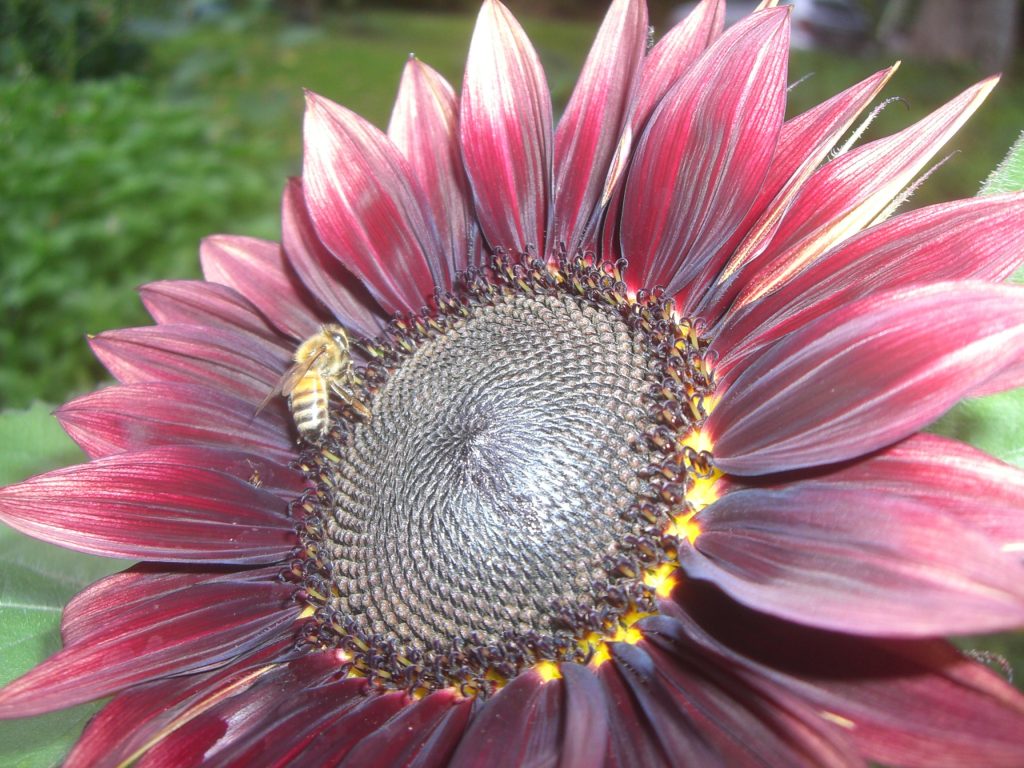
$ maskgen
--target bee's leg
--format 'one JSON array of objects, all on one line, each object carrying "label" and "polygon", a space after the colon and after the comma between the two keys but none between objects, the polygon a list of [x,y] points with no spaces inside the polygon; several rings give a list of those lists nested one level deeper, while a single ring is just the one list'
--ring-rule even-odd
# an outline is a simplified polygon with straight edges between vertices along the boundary
[{"label": "bee's leg", "polygon": [[330,386],[332,391],[344,402],[352,408],[358,415],[367,420],[371,419],[372,413],[369,407],[358,399],[355,393],[346,386],[338,382],[332,382]]}]

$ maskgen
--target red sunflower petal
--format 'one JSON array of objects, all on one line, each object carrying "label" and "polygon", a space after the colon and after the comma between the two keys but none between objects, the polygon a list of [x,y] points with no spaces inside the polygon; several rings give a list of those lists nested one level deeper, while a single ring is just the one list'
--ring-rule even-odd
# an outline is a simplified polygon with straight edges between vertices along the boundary
[{"label": "red sunflower petal", "polygon": [[[689,296],[699,294],[718,268],[709,263],[746,217],[768,171],[783,121],[788,49],[788,12],[780,10],[756,14],[728,31],[662,99],[636,149],[625,187],[620,231],[622,255],[630,261],[629,286],[663,286],[671,296],[685,291],[679,302],[685,305]],[[663,191],[662,205],[651,206],[651,189]],[[707,88],[710,81],[727,84],[719,88]],[[707,184],[692,184],[693,179],[712,180]]]},{"label": "red sunflower petal", "polygon": [[476,224],[471,205],[468,181],[462,164],[458,136],[458,105],[454,91],[440,74],[411,56],[405,67],[388,128],[388,135],[409,162],[413,177],[438,229],[444,256],[445,287],[451,288],[456,274],[470,266],[471,242],[475,235]]},{"label": "red sunflower petal", "polygon": [[[678,721],[669,721],[669,731],[663,734],[657,731],[656,723],[649,718],[643,703],[637,701],[631,690],[631,680],[626,678],[619,664],[607,662],[598,667],[597,673],[609,710],[608,756],[606,760],[606,768],[660,768],[683,764],[683,755],[691,755],[703,746],[700,742],[698,734],[691,734],[696,745],[686,744],[678,755],[666,754],[666,745],[672,746],[686,729],[688,724]],[[709,754],[705,746],[703,753]]]},{"label": "red sunflower petal", "polygon": [[435,692],[399,710],[397,714],[371,734],[361,740],[346,756],[343,765],[355,768],[372,765],[401,766],[405,768],[445,768],[464,733],[475,704],[473,699],[460,697],[451,689]]},{"label": "red sunflower petal", "polygon": [[609,262],[620,258],[619,225],[623,200],[623,179],[632,154],[635,137],[641,134],[651,114],[667,92],[687,71],[721,33],[724,27],[724,0],[702,0],[685,19],[670,30],[650,51],[644,59],[629,118],[629,123],[624,130],[611,165],[604,192],[607,206],[603,229],[600,234],[601,252]]},{"label": "red sunflower petal", "polygon": [[701,531],[691,545],[679,548],[680,561],[690,577],[710,580],[739,602],[791,621],[855,634],[916,637],[996,631],[1024,625],[1024,571],[1016,560],[1001,552],[995,542],[913,498],[873,494],[859,487],[805,479],[774,488],[734,489],[692,519]]},{"label": "red sunflower petal", "polygon": [[600,682],[591,668],[572,663],[561,663],[559,668],[565,693],[564,715],[565,719],[562,759],[558,768],[586,768],[600,764],[606,749],[609,737],[611,714]]},{"label": "red sunflower petal", "polygon": [[[985,668],[963,657],[954,647],[938,640],[906,648],[889,643],[861,658],[856,671],[864,670],[864,675],[840,680],[833,676],[809,687],[792,686],[837,722],[851,728],[851,737],[861,753],[876,763],[921,768],[959,768],[969,764],[1009,768],[1024,764],[1024,743],[1020,738],[1024,724],[1024,695]],[[903,662],[900,674],[887,674],[882,681],[869,673],[879,669],[878,661],[888,662],[889,670]],[[907,675],[908,667],[917,674]]]},{"label": "red sunflower petal", "polygon": [[200,259],[204,276],[208,282],[232,287],[249,300],[278,330],[294,339],[303,339],[313,334],[326,318],[326,314],[317,310],[315,301],[305,289],[290,266],[278,243],[240,236],[216,235],[204,238],[200,246]]},{"label": "red sunflower petal", "polygon": [[213,446],[167,445],[148,451],[134,454],[144,460],[165,462],[185,467],[204,469],[213,469],[244,481],[253,486],[270,492],[289,502],[295,501],[309,487],[309,483],[299,471],[264,456],[233,449]]},{"label": "red sunflower petal", "polygon": [[552,224],[548,232],[547,254],[555,255],[561,246],[570,255],[582,246],[584,236],[598,211],[613,157],[624,128],[628,124],[629,111],[647,41],[648,27],[646,5],[638,0],[617,0],[611,6],[599,30],[573,94],[558,125],[554,141],[555,180]]},{"label": "red sunflower petal", "polygon": [[278,330],[272,327],[251,302],[228,286],[196,280],[157,281],[143,286],[139,290],[141,300],[153,319],[160,325],[188,325],[207,326],[236,332],[243,331],[287,349],[291,346]]},{"label": "red sunflower petal", "polygon": [[894,66],[878,72],[825,102],[784,123],[780,133],[778,145],[766,178],[756,199],[736,233],[711,261],[716,264],[728,260],[712,287],[701,296],[695,306],[695,313],[709,323],[715,323],[724,311],[733,303],[736,291],[747,282],[741,272],[744,266],[755,260],[771,241],[802,187],[858,116],[881,90],[896,70]]},{"label": "red sunflower petal", "polygon": [[295,544],[294,522],[287,517],[287,504],[276,495],[223,472],[170,462],[160,448],[145,452],[118,455],[36,476],[16,485],[0,488],[0,520],[24,533],[71,549],[104,556],[174,562],[254,564],[282,561]]},{"label": "red sunflower petal", "polygon": [[818,710],[823,717],[842,728],[866,758],[882,763],[918,768],[958,768],[965,765],[1018,766],[1024,763],[1024,742],[1020,737],[1024,723],[1024,695],[992,672],[968,660],[944,641],[872,639],[798,626],[735,604],[714,588],[692,580],[677,590],[678,607],[666,602],[660,607],[665,616],[644,620],[644,631],[650,633],[655,626],[674,636],[681,627],[694,642],[739,668],[786,688]]},{"label": "red sunflower petal", "polygon": [[30,716],[100,698],[118,690],[159,677],[209,669],[254,649],[277,637],[297,618],[299,608],[292,598],[296,587],[276,581],[277,568],[229,575],[189,573],[160,576],[135,570],[105,578],[76,597],[66,609],[64,620],[65,648],[0,691],[0,717]]},{"label": "red sunflower petal", "polygon": [[558,765],[562,768],[584,768],[600,764],[605,751],[608,718],[600,686],[590,669],[569,663],[559,665],[562,677],[546,680],[532,669],[522,673],[489,699],[474,717],[450,765],[459,768],[482,766]]},{"label": "red sunflower petal", "polygon": [[676,81],[683,76],[722,33],[724,28],[725,4],[722,0],[702,0],[684,19],[661,38],[645,58],[635,104],[631,116],[633,133],[639,133],[656,107]]},{"label": "red sunflower petal", "polygon": [[978,279],[1000,281],[1011,275],[1024,258],[1024,194],[975,198],[927,207],[896,217],[854,236],[782,283],[777,290],[756,300],[748,298],[761,292],[755,283],[748,286],[733,306],[746,308],[734,313],[715,334],[714,348],[721,351],[718,372],[720,377],[734,366],[737,359],[779,338],[825,312],[881,290],[945,280]]},{"label": "red sunflower petal", "polygon": [[294,501],[309,488],[309,483],[299,471],[266,456],[226,447],[206,445],[170,444],[132,452],[140,462],[165,463],[176,466],[218,471],[246,482],[254,487],[273,493],[288,502]]},{"label": "red sunflower petal", "polygon": [[367,337],[377,336],[387,325],[387,315],[374,300],[361,281],[344,266],[342,262],[327,250],[317,235],[305,204],[301,179],[293,178],[287,182],[282,201],[282,246],[293,268],[306,287],[331,312],[339,323],[358,334]]},{"label": "red sunflower petal", "polygon": [[[80,738],[66,759],[64,768],[109,768],[132,764],[148,749],[221,701],[236,695],[264,677],[284,667],[287,659],[294,654],[294,639],[285,638],[210,672],[172,677],[138,685],[114,696],[87,724]],[[292,662],[300,667],[319,667],[321,676],[335,673],[338,668],[337,654],[331,652],[305,656]],[[175,767],[197,762],[212,738],[196,738],[193,743],[195,751],[179,750],[181,758]],[[222,725],[207,730],[227,730]]]},{"label": "red sunflower petal", "polygon": [[997,79],[990,79],[976,85],[914,125],[897,134],[848,152],[823,166],[804,184],[769,246],[758,259],[755,269],[759,296],[775,288],[782,280],[848,237],[875,222],[934,155],[959,129],[984,100],[995,85]]},{"label": "red sunflower petal", "polygon": [[469,50],[460,108],[460,138],[463,160],[475,199],[477,216],[484,236],[492,249],[500,248],[513,252],[538,254],[545,241],[552,173],[552,119],[550,97],[542,66],[524,31],[504,6],[496,0],[485,0],[478,17]]},{"label": "red sunflower petal", "polygon": [[753,685],[731,669],[701,653],[682,633],[668,634],[665,621],[650,627],[660,629],[637,645],[618,643],[612,645],[612,658],[641,708],[676,764],[727,767],[776,765],[857,766],[864,764],[852,747],[820,720],[818,713],[784,690],[758,679]]},{"label": "red sunflower petal", "polygon": [[138,384],[109,387],[73,400],[58,409],[56,415],[67,432],[91,458],[173,444],[210,445],[246,450],[275,459],[279,464],[286,464],[298,456],[284,407],[267,408],[257,416],[252,404],[211,387],[179,383],[148,382]]},{"label": "red sunflower petal", "polygon": [[309,743],[316,728],[332,717],[340,717],[376,698],[368,693],[365,680],[335,680],[343,670],[333,652],[303,656],[287,663],[254,668],[247,674],[240,674],[232,684],[221,684],[190,703],[139,760],[139,768],[176,768],[182,765],[222,766],[229,765],[249,765],[274,766],[286,764],[289,753],[296,753]]},{"label": "red sunflower petal", "polygon": [[555,764],[560,753],[559,742],[564,710],[562,704],[562,686],[558,680],[545,680],[533,669],[522,673],[506,685],[482,707],[473,719],[450,764],[451,768],[468,768],[485,765],[493,767]]},{"label": "red sunflower petal", "polygon": [[275,388],[282,373],[287,367],[290,355],[280,346],[260,341],[254,337],[216,328],[180,325],[130,328],[106,332],[91,338],[90,343],[95,354],[116,379],[125,384],[163,381],[199,384],[219,388],[256,406]]},{"label": "red sunflower petal", "polygon": [[894,443],[930,423],[964,396],[1008,368],[1020,363],[1024,350],[1024,288],[963,281],[874,294],[819,317],[770,348],[725,387],[706,424],[712,438],[714,461],[723,471],[740,475],[762,474],[847,460]]},{"label": "red sunflower petal", "polygon": [[275,687],[262,692],[259,702],[264,708],[255,710],[249,701],[233,705],[231,714],[225,713],[232,721],[237,717],[236,712],[243,712],[244,732],[228,733],[215,753],[203,761],[210,766],[241,768],[257,765],[279,768],[299,764],[314,766],[338,765],[347,753],[367,736],[374,733],[407,707],[408,699],[402,692],[367,693],[358,680],[349,679],[320,686],[296,690],[284,697]]},{"label": "red sunflower petal", "polygon": [[935,512],[947,515],[959,525],[982,532],[1007,553],[1024,553],[1024,486],[1024,470],[1001,462],[966,444],[935,435],[921,433],[870,457],[839,468],[830,468],[828,472],[815,477],[815,483],[858,489],[870,497],[895,495],[907,497],[929,505]]},{"label": "red sunflower petal", "polygon": [[1019,361],[996,374],[996,375],[972,388],[966,396],[970,397],[981,397],[1014,389],[1024,386],[1024,361]]},{"label": "red sunflower petal", "polygon": [[304,133],[303,188],[310,217],[322,243],[364,283],[378,302],[389,314],[419,311],[436,287],[444,284],[437,232],[424,215],[411,180],[409,164],[386,135],[353,112],[308,91]]}]

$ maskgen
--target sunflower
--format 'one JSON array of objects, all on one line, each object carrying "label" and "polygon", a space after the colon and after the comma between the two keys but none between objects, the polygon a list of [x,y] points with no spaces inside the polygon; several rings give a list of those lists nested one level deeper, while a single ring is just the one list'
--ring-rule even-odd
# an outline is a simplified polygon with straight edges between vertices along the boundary
[{"label": "sunflower", "polygon": [[723,3],[707,0],[651,49],[643,1],[614,0],[557,128],[541,66],[523,30],[500,2],[485,1],[473,36],[461,96],[423,62],[408,61],[387,133],[318,95],[308,94],[303,174],[284,188],[281,244],[234,236],[209,237],[200,248],[205,281],[160,282],[141,289],[156,326],[101,333],[91,345],[119,384],[65,404],[57,416],[91,461],[0,489],[0,518],[21,531],[72,549],[142,562],[83,591],[64,611],[63,650],[0,692],[0,716],[28,716],[111,695],[68,756],[66,765],[653,765],[1022,765],[1024,697],[999,676],[959,653],[944,637],[1024,626],[1024,473],[965,445],[919,431],[963,397],[1015,387],[1024,379],[1024,290],[1000,283],[1024,260],[1024,195],[980,197],[891,216],[905,189],[996,83],[983,81],[903,132],[856,148],[836,146],[893,73],[887,69],[786,121],[788,11],[768,6],[723,33]]}]

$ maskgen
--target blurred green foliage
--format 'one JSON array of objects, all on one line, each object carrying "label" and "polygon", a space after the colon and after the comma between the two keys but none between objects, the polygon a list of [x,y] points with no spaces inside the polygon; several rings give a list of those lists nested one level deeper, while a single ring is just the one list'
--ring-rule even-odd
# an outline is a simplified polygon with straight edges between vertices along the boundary
[{"label": "blurred green foliage", "polygon": [[34,77],[0,82],[0,146],[6,147],[0,167],[0,237],[5,255],[0,264],[4,324],[0,327],[0,402],[20,405],[39,397],[60,401],[68,392],[88,388],[101,374],[83,339],[84,334],[147,321],[132,293],[138,284],[157,278],[196,276],[195,249],[198,233],[216,230],[237,219],[237,213],[265,200],[266,179],[258,172],[260,153],[250,145],[237,143],[193,105],[177,105],[157,96],[148,82],[135,78],[76,83],[56,82]]},{"label": "blurred green foliage", "polygon": [[0,6],[0,73],[7,75],[35,75],[64,80],[108,77],[137,70],[146,62],[147,50],[143,42],[126,30],[125,23],[131,7],[128,0],[5,0]]}]

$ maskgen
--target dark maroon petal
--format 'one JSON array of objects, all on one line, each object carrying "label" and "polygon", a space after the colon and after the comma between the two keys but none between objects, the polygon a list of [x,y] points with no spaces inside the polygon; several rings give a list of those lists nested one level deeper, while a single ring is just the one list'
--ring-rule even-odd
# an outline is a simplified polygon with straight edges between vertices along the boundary
[{"label": "dark maroon petal", "polygon": [[715,335],[714,348],[720,351],[719,376],[732,367],[736,359],[788,333],[824,313],[877,291],[945,280],[977,279],[1000,281],[1012,274],[1024,257],[1024,194],[975,198],[927,207],[896,217],[860,233],[824,255],[766,295],[761,295],[761,285],[755,278],[737,298],[732,315]]},{"label": "dark maroon petal", "polygon": [[288,415],[281,404],[264,409],[258,416],[250,403],[217,389],[193,384],[150,382],[110,387],[73,400],[58,409],[56,414],[64,428],[91,458],[171,444],[213,445],[246,450],[273,458],[280,464],[286,464],[297,456]]},{"label": "dark maroon petal", "polygon": [[460,105],[460,138],[463,160],[475,199],[477,216],[485,238],[491,247],[519,253],[538,253],[544,245],[552,175],[552,120],[550,96],[542,67],[525,33],[506,8],[496,0],[485,0],[478,17],[469,51]]},{"label": "dark maroon petal", "polygon": [[664,685],[651,657],[639,648],[628,643],[614,643],[610,646],[614,666],[623,685],[634,700],[637,714],[646,724],[645,731],[634,734],[634,739],[642,739],[652,735],[664,758],[658,760],[658,764],[677,765],[724,766],[726,756],[719,754],[712,741],[680,704],[673,700],[671,693]]},{"label": "dark maroon petal", "polygon": [[204,276],[207,281],[232,287],[248,299],[278,330],[294,339],[302,339],[314,334],[326,317],[294,273],[278,243],[240,236],[217,235],[205,238],[200,245],[200,258]]},{"label": "dark maroon petal", "polygon": [[466,269],[469,264],[471,238],[475,224],[467,178],[462,164],[458,136],[458,103],[453,89],[440,74],[414,57],[410,57],[405,67],[388,128],[388,135],[409,162],[413,178],[438,231],[443,251],[436,257],[443,262],[446,288],[451,288],[455,274]]},{"label": "dark maroon petal", "polygon": [[558,679],[545,681],[535,670],[531,669],[521,673],[484,704],[480,711],[475,715],[450,764],[452,768],[474,768],[491,765],[495,768],[529,765],[558,765],[565,712],[562,681]]},{"label": "dark maroon petal", "polygon": [[[359,741],[374,733],[410,705],[411,701],[406,694],[393,692],[374,695],[355,709],[335,717],[308,742],[297,760],[303,765],[339,765]],[[250,764],[243,762],[236,762],[229,765],[245,768]]]},{"label": "dark maroon petal", "polygon": [[[229,734],[204,761],[205,765],[244,768],[254,765],[284,767],[298,764],[314,766],[338,765],[341,758],[354,745],[383,726],[389,719],[406,706],[409,700],[402,692],[369,693],[358,679],[348,679],[326,685],[293,690],[282,696],[276,686],[260,692],[257,709],[249,702],[244,702],[243,731]],[[232,720],[236,715],[224,713]],[[242,709],[238,703],[232,709]]]},{"label": "dark maroon petal", "polygon": [[611,646],[614,663],[675,764],[707,766],[855,766],[863,764],[849,744],[820,720],[818,713],[777,687],[769,691],[762,680],[751,684],[733,670],[702,653],[682,635],[668,637],[663,631],[637,645],[619,643]]},{"label": "dark maroon petal", "polygon": [[791,691],[845,731],[864,756],[879,763],[915,767],[958,768],[965,765],[1019,766],[1024,763],[1024,695],[984,667],[963,657],[945,641],[870,639],[798,626],[737,605],[715,589],[701,582],[687,581],[675,595],[683,607],[662,603],[664,616],[643,620],[644,634],[655,639],[661,631],[675,637],[680,627],[708,653],[723,657],[733,665]]},{"label": "dark maroon petal", "polygon": [[[638,702],[631,690],[631,681],[624,678],[622,668],[616,663],[606,662],[598,667],[597,673],[609,711],[608,753],[605,764],[607,768],[657,768],[683,764],[682,760],[666,753],[661,736],[656,729],[656,724],[649,719],[642,703]],[[670,733],[664,734],[664,738],[670,742],[687,726],[682,723],[675,723]]]},{"label": "dark maroon petal", "polygon": [[817,709],[785,687],[732,661],[712,646],[693,641],[681,624],[664,615],[655,615],[638,623],[645,639],[639,645],[652,658],[668,689],[713,740],[729,765],[743,764],[766,765],[863,766],[863,760],[845,733],[823,718]]},{"label": "dark maroon petal", "polygon": [[317,235],[305,204],[301,179],[291,178],[286,185],[282,202],[282,247],[293,268],[308,290],[332,313],[338,322],[358,335],[375,338],[386,326],[388,316],[374,300],[361,281],[345,267],[343,263],[327,250]]},{"label": "dark maroon petal", "polygon": [[591,668],[571,663],[559,664],[565,694],[564,713],[565,720],[561,759],[558,764],[559,768],[589,768],[602,765],[609,740],[610,720],[614,715],[609,709],[602,685]]},{"label": "dark maroon petal", "polygon": [[701,531],[691,546],[679,548],[680,562],[690,577],[710,580],[741,603],[795,622],[857,634],[914,637],[995,631],[1024,625],[1024,570],[991,540],[916,499],[872,493],[857,486],[845,487],[834,483],[805,480],[770,489],[758,488],[732,490],[692,518]]},{"label": "dark maroon petal", "polygon": [[[759,263],[757,258],[771,241],[802,187],[858,116],[882,89],[896,70],[894,66],[877,73],[821,104],[784,123],[781,130],[776,151],[764,182],[744,221],[712,262],[726,262],[715,282],[697,304],[695,312],[707,322],[714,324],[734,303],[736,293],[746,284],[757,279]],[[745,268],[754,273],[747,279]]]},{"label": "dark maroon petal", "polygon": [[960,525],[983,533],[1005,552],[1024,554],[1024,470],[1001,462],[966,444],[935,435],[921,433],[868,458],[837,468],[833,468],[815,477],[815,483],[859,490],[872,498],[896,495],[910,498],[930,506],[936,513],[947,515]]},{"label": "dark maroon petal", "polygon": [[[366,680],[329,681],[345,672],[335,652],[304,656],[288,663],[263,666],[218,682],[177,709],[176,716],[145,752],[137,765],[146,768],[176,768],[182,765],[220,766],[225,765],[283,765],[282,753],[298,752],[311,736],[310,731],[332,716],[339,716],[368,701]],[[266,750],[256,761],[250,753],[262,748]]]},{"label": "dark maroon petal", "polygon": [[532,765],[565,768],[594,768],[604,764],[610,717],[614,716],[605,699],[602,686],[590,668],[570,663],[563,663],[558,666],[562,677],[545,681],[533,669],[523,672],[483,706],[475,715],[451,763],[459,768]]},{"label": "dark maroon petal", "polygon": [[[958,768],[965,765],[1003,766],[1007,768],[1024,764],[1024,742],[1020,737],[1024,723],[1024,699],[1019,692],[984,668],[962,657],[954,647],[933,641],[928,646],[908,649],[892,654],[891,662],[931,667],[926,674],[890,676],[879,684],[877,673],[858,684],[855,678],[822,680],[816,690],[800,691],[840,722],[853,723],[852,737],[862,754],[876,763],[925,768]],[[863,669],[881,654],[874,653],[857,666]]]},{"label": "dark maroon petal", "polygon": [[175,738],[177,734],[172,733],[170,737],[162,740],[139,758],[137,762],[132,763],[133,768],[178,768],[182,766],[197,766],[205,764],[205,756],[209,748],[227,735],[229,725],[227,720],[201,716],[188,726],[189,738],[186,740]]},{"label": "dark maroon petal", "polygon": [[837,462],[863,455],[899,440],[925,426],[966,395],[1024,357],[1024,288],[965,281],[876,293],[813,320],[762,354],[725,388],[707,423],[716,464],[726,473],[753,475]]},{"label": "dark maroon petal", "polygon": [[[783,120],[788,49],[788,12],[779,10],[756,14],[728,31],[667,94],[655,111],[636,151],[626,183],[620,229],[622,253],[630,262],[628,282],[631,287],[664,286],[670,295],[685,291],[678,301],[682,307],[699,294],[722,265],[709,263],[746,217],[769,168]],[[651,190],[658,190],[663,199],[660,205],[650,205]],[[708,81],[727,83],[725,87],[707,88]]]},{"label": "dark maroon petal", "polygon": [[30,716],[100,698],[118,690],[159,677],[209,669],[255,649],[281,635],[298,616],[299,606],[291,597],[296,587],[276,581],[277,568],[228,575],[191,573],[159,575],[140,572],[129,572],[108,577],[76,597],[68,606],[64,620],[65,648],[0,691],[0,717]]},{"label": "dark maroon petal", "polygon": [[89,339],[93,351],[116,379],[125,384],[149,382],[177,382],[199,384],[221,389],[257,406],[276,386],[288,363],[289,355],[279,346],[258,340],[254,337],[215,328],[180,325],[160,326],[122,329],[103,333]]},{"label": "dark maroon petal", "polygon": [[637,0],[616,0],[611,6],[597,35],[572,96],[558,125],[554,141],[554,164],[555,172],[553,214],[548,234],[548,255],[555,255],[561,247],[570,255],[582,246],[584,236],[600,206],[602,195],[617,145],[628,120],[628,114],[647,40],[648,24],[645,3]]},{"label": "dark maroon petal", "polygon": [[[294,639],[286,637],[213,671],[170,678],[138,685],[114,696],[89,722],[64,763],[65,768],[107,768],[132,763],[136,756],[168,733],[210,707],[211,703],[237,692],[275,668],[271,663],[294,653]],[[334,652],[303,658],[302,663],[328,656],[330,670],[338,668]],[[191,761],[182,758],[176,765],[187,765]]]},{"label": "dark maroon petal", "polygon": [[267,712],[249,725],[242,744],[237,737],[225,741],[221,754],[209,762],[211,766],[246,768],[255,764],[284,767],[289,765],[338,766],[357,743],[380,728],[410,704],[409,696],[399,692],[362,691],[353,685],[358,680],[344,680],[338,683],[295,692],[288,702],[280,701],[278,709]]},{"label": "dark maroon petal", "polygon": [[294,501],[309,488],[309,484],[300,471],[267,456],[227,447],[211,445],[168,444],[153,447],[149,449],[132,451],[139,463],[169,464],[178,467],[190,467],[221,472],[246,482],[253,486],[272,493],[289,502]]},{"label": "dark maroon petal", "polygon": [[189,325],[214,327],[237,332],[242,330],[279,346],[284,350],[289,349],[294,345],[268,323],[251,302],[231,287],[197,280],[156,281],[139,288],[141,300],[153,319],[160,325]]},{"label": "dark maroon petal", "polygon": [[418,202],[409,164],[388,137],[358,115],[308,91],[304,133],[303,188],[310,217],[324,246],[358,276],[388,314],[418,311],[433,293],[435,285],[444,285],[443,265],[438,257],[442,252],[435,227],[430,224]]},{"label": "dark maroon petal", "polygon": [[475,701],[459,696],[452,688],[435,692],[399,710],[395,716],[357,744],[346,756],[342,765],[356,768],[375,765],[411,768],[443,768],[448,765],[451,756],[464,733]]},{"label": "dark maroon petal", "polygon": [[295,544],[294,522],[287,517],[287,504],[276,495],[223,472],[171,463],[158,450],[118,455],[36,476],[16,485],[0,488],[0,519],[23,533],[72,549],[104,556],[175,562],[254,564],[281,561]]}]

